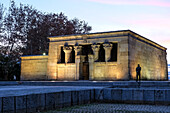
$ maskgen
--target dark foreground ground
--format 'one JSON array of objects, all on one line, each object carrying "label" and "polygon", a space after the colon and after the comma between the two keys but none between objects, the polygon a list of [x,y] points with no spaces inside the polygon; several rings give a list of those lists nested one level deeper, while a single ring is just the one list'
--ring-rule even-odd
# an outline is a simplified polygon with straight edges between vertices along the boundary
[{"label": "dark foreground ground", "polygon": [[56,110],[52,111],[42,112],[43,113],[170,113],[170,106],[153,105],[143,105],[127,104],[122,104],[100,103],[101,104],[97,103],[93,103],[95,104],[89,104],[78,106],[71,107],[60,109],[62,110]]},{"label": "dark foreground ground", "polygon": [[[143,81],[139,84],[134,81],[28,81],[10,82],[6,81],[4,82],[0,82],[0,113],[33,113],[46,110],[46,108],[49,110],[63,108],[59,107],[53,106],[54,104],[58,106],[60,105],[65,106],[65,103],[71,105],[75,102],[74,106],[68,107],[58,110],[42,112],[43,113],[170,113],[170,104],[164,105],[164,102],[169,103],[170,101],[170,81]],[[123,104],[130,98],[132,102],[141,101],[145,102],[146,101],[145,105],[133,104]],[[106,99],[110,103],[93,103],[100,101],[105,102]],[[121,104],[117,104],[116,100],[120,97]],[[156,104],[154,105],[147,105],[147,101]],[[162,105],[156,105],[160,103],[158,102],[162,102]],[[60,100],[62,101],[56,101],[56,99]],[[111,102],[114,100],[114,103]],[[89,104],[90,101],[92,104]]]}]

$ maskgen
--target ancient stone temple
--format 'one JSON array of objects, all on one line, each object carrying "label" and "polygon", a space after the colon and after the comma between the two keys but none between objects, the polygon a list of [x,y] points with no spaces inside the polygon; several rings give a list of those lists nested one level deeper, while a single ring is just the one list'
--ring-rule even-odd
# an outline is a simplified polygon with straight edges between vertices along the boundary
[{"label": "ancient stone temple", "polygon": [[146,80],[167,80],[168,78],[167,69],[166,48],[152,41],[147,39],[144,37],[129,30],[124,30],[122,31],[103,32],[75,35],[71,35],[52,37],[48,37],[50,41],[49,44],[49,50],[48,55],[34,56],[21,56],[21,79],[24,80],[132,80],[136,79],[136,68],[139,63],[142,69],[141,72],[141,79]]}]

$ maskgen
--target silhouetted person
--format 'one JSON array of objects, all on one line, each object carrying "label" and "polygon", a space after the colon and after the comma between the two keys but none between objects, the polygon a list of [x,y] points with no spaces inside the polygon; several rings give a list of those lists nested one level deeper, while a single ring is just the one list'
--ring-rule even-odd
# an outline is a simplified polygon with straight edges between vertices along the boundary
[{"label": "silhouetted person", "polygon": [[136,69],[136,82],[140,81],[140,74],[141,68],[139,64],[138,65]]}]

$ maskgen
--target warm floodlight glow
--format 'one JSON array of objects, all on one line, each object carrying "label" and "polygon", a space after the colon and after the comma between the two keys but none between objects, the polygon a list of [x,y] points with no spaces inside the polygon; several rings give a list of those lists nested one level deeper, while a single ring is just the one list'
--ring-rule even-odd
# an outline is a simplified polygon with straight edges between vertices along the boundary
[{"label": "warm floodlight glow", "polygon": [[44,55],[46,55],[45,51],[43,54]]},{"label": "warm floodlight glow", "polygon": [[[80,80],[78,79],[92,80],[93,83],[101,82],[102,80],[110,82],[114,82],[116,80],[127,80],[136,79],[136,68],[139,63],[141,67],[141,80],[166,80],[167,76],[167,70],[166,49],[162,46],[137,34],[132,31],[128,30],[122,30],[124,31],[104,32],[100,33],[88,34],[88,44],[86,40],[82,41],[84,35],[63,36],[59,37],[55,37],[50,38],[49,51],[47,56],[45,52],[43,52],[43,55],[35,56],[25,56],[21,57],[22,61],[21,62],[21,74],[24,79],[38,79],[61,80],[66,80],[62,82],[67,82],[71,80]],[[82,48],[82,52],[76,49],[77,45],[74,41],[76,40]],[[128,38],[127,34],[131,34]],[[69,43],[65,41],[65,40],[69,40]],[[77,54],[78,51],[81,53]]]}]

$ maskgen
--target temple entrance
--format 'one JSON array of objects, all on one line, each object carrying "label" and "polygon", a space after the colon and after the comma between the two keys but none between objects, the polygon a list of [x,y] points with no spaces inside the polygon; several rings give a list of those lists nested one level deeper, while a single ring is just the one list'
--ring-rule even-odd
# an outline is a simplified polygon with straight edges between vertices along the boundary
[{"label": "temple entrance", "polygon": [[91,47],[91,45],[81,45],[82,47],[82,52],[80,60],[80,78],[78,79],[83,80],[89,80],[89,68],[88,55],[93,53]]},{"label": "temple entrance", "polygon": [[83,80],[89,80],[89,63],[88,62],[84,62],[83,65]]}]

